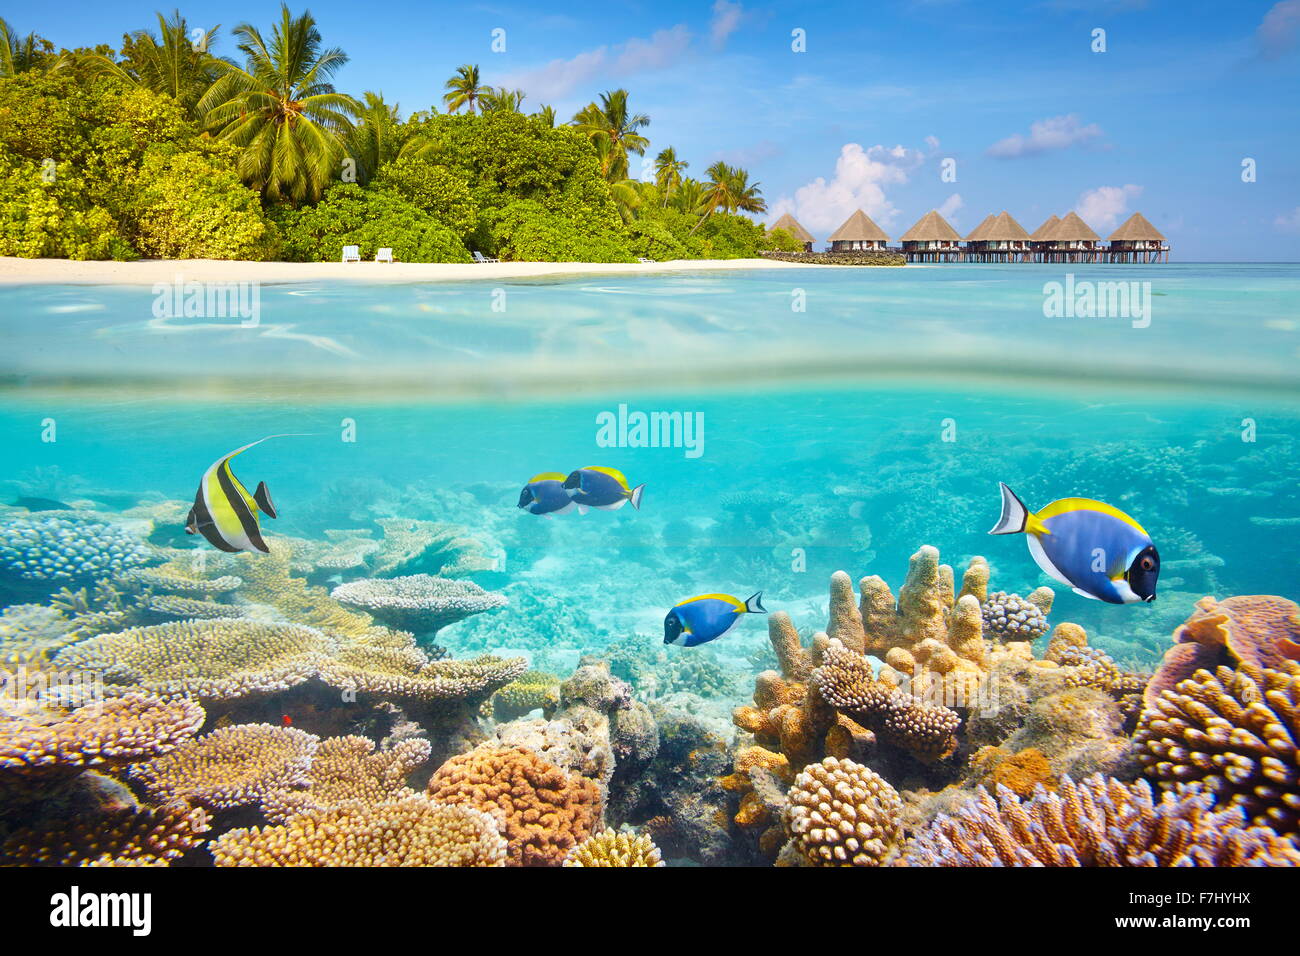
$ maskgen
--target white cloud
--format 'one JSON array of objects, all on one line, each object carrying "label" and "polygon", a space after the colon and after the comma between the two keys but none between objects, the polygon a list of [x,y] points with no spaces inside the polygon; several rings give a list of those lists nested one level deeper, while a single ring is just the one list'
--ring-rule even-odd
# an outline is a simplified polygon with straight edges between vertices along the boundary
[{"label": "white cloud", "polygon": [[1132,184],[1121,186],[1103,186],[1084,192],[1076,203],[1075,212],[1097,231],[1112,230],[1118,226],[1122,218],[1127,218],[1129,213],[1128,202],[1142,193],[1143,187]]},{"label": "white cloud", "polygon": [[711,41],[714,47],[720,49],[725,45],[728,38],[739,26],[743,15],[743,9],[741,3],[728,0],[716,0],[712,9],[712,17],[710,31]]},{"label": "white cloud", "polygon": [[1293,211],[1279,215],[1274,221],[1274,226],[1280,230],[1287,232],[1293,232],[1300,233],[1300,206],[1297,206]]},{"label": "white cloud", "polygon": [[1064,149],[1099,138],[1103,132],[1097,124],[1082,125],[1078,114],[1067,114],[1033,122],[1028,135],[1015,134],[999,141],[988,148],[987,155],[1000,158],[1015,158],[1053,150]]},{"label": "white cloud", "polygon": [[940,145],[940,139],[932,134],[926,136],[924,140],[926,144],[932,151],[938,149]]},{"label": "white cloud", "polygon": [[1283,0],[1274,5],[1264,17],[1256,31],[1256,39],[1264,58],[1273,59],[1283,56],[1295,46],[1300,33],[1300,0]]},{"label": "white cloud", "polygon": [[848,143],[843,146],[836,162],[835,175],[829,180],[819,177],[796,190],[793,197],[782,197],[772,205],[770,215],[773,220],[786,212],[792,213],[808,230],[826,232],[835,229],[856,209],[861,208],[882,226],[892,222],[898,212],[885,194],[884,186],[905,183],[910,173],[924,161],[924,153],[901,146],[889,147],[877,145],[865,149],[858,143]]},{"label": "white cloud", "polygon": [[953,193],[939,206],[937,211],[946,219],[952,220],[955,215],[964,205],[964,201],[959,193]]},{"label": "white cloud", "polygon": [[563,98],[598,76],[615,78],[662,69],[672,65],[682,58],[690,47],[691,33],[683,24],[657,31],[650,38],[633,38],[618,46],[602,46],[565,59],[556,59],[540,67],[509,75],[501,85],[523,88],[532,101],[541,102]]}]

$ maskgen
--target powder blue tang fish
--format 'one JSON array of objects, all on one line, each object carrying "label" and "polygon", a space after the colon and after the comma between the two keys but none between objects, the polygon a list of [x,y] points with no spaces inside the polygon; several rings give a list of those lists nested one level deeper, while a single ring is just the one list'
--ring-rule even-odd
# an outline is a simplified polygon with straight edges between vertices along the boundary
[{"label": "powder blue tang fish", "polygon": [[731,595],[713,594],[698,596],[682,602],[674,607],[665,618],[665,644],[688,647],[701,645],[722,636],[735,627],[744,613],[767,613],[761,602],[761,590],[743,602]]},{"label": "powder blue tang fish", "polygon": [[624,475],[616,469],[600,466],[590,466],[572,472],[564,481],[564,487],[582,511],[588,508],[599,508],[605,510],[615,510],[622,507],[629,500],[635,508],[639,510],[645,484],[632,488]]},{"label": "powder blue tang fish", "polygon": [[578,508],[565,489],[563,484],[565,477],[562,473],[540,473],[530,479],[521,492],[517,507],[535,515],[563,514]]},{"label": "powder blue tang fish", "polygon": [[1030,554],[1043,571],[1085,597],[1116,604],[1154,602],[1161,558],[1146,531],[1130,516],[1106,503],[1084,498],[1066,498],[1055,501],[1032,514],[1008,486],[1001,483],[1002,515],[990,535],[1026,533]]}]

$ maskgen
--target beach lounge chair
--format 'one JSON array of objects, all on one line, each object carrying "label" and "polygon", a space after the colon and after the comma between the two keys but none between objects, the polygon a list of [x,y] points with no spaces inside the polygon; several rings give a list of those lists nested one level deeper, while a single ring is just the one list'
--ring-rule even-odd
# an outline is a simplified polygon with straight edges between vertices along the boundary
[{"label": "beach lounge chair", "polygon": [[343,247],[341,262],[360,262],[359,246],[355,245],[347,245]]},{"label": "beach lounge chair", "polygon": [[386,262],[390,263],[394,262],[392,250],[389,246],[378,249],[375,259],[375,262]]},{"label": "beach lounge chair", "polygon": [[638,262],[644,264],[655,263],[656,260],[649,258],[638,257]]},{"label": "beach lounge chair", "polygon": [[501,261],[497,258],[484,257],[479,251],[473,251],[472,254],[474,262],[479,264],[486,263],[498,263]]}]

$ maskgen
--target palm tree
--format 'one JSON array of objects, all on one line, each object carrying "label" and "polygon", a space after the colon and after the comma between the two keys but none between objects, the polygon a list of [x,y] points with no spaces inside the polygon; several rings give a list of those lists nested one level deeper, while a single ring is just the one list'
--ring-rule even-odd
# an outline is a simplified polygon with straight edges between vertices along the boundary
[{"label": "palm tree", "polygon": [[705,186],[705,213],[692,229],[693,234],[716,209],[731,213],[739,211],[752,212],[766,212],[766,203],[762,198],[758,183],[749,184],[747,171],[738,167],[731,167],[720,160],[707,169],[710,180]]},{"label": "palm tree", "polygon": [[381,166],[396,159],[401,145],[398,106],[386,104],[381,93],[367,91],[355,125],[345,138],[346,154],[356,162],[359,181],[364,184],[372,178]]},{"label": "palm tree", "polygon": [[553,107],[548,105],[544,105],[532,116],[551,129],[555,127],[556,114]]},{"label": "palm tree", "polygon": [[665,205],[673,192],[681,186],[683,172],[690,164],[677,159],[674,147],[667,147],[658,154],[655,161],[655,183],[663,194],[663,201]]},{"label": "palm tree", "polygon": [[678,187],[668,199],[672,207],[681,213],[696,214],[700,212],[704,206],[706,199],[706,187],[697,180],[690,178],[684,178]]},{"label": "palm tree", "polygon": [[234,28],[239,50],[247,56],[244,68],[218,61],[221,75],[195,107],[218,136],[243,149],[236,166],[243,180],[272,199],[296,203],[319,198],[330,179],[339,173],[345,139],[362,107],[354,98],[336,92],[328,79],[347,62],[347,55],[339,48],[321,49],[321,36],[309,11],[295,19],[283,3],[280,22],[275,25],[269,45],[256,27],[246,23]]},{"label": "palm tree", "polygon": [[644,114],[631,114],[628,109],[628,94],[625,88],[601,94],[601,104],[591,103],[574,117],[575,126],[591,139],[601,160],[601,169],[607,180],[615,182],[628,178],[628,155],[630,151],[642,156],[649,145],[649,140],[637,132],[650,124],[650,118]]},{"label": "palm tree", "polygon": [[471,115],[475,113],[476,104],[480,98],[489,89],[480,85],[480,74],[478,65],[465,64],[457,68],[456,72],[445,84],[446,93],[442,98],[449,112],[455,112],[462,106],[467,106]]},{"label": "palm tree", "polygon": [[87,53],[82,59],[93,72],[115,76],[130,85],[169,95],[179,102],[192,118],[197,118],[195,106],[221,73],[218,61],[209,51],[219,27],[213,27],[192,37],[187,22],[177,10],[169,21],[160,13],[156,14],[159,27],[158,37],[143,28],[124,37],[121,62],[116,62],[100,53]]},{"label": "palm tree", "polygon": [[9,77],[38,68],[54,47],[51,43],[33,32],[21,38],[6,20],[0,17],[0,77]]},{"label": "palm tree", "polygon": [[524,91],[517,89],[495,88],[489,87],[480,96],[481,109],[484,114],[491,112],[521,112],[522,101],[527,97]]}]

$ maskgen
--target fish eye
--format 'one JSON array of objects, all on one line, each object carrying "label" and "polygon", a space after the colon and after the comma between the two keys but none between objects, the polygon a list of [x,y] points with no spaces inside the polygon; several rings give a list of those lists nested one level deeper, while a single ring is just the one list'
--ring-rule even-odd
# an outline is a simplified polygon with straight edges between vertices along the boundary
[{"label": "fish eye", "polygon": [[1141,562],[1142,569],[1148,571],[1152,570],[1155,566],[1154,559],[1149,556],[1145,556]]}]

